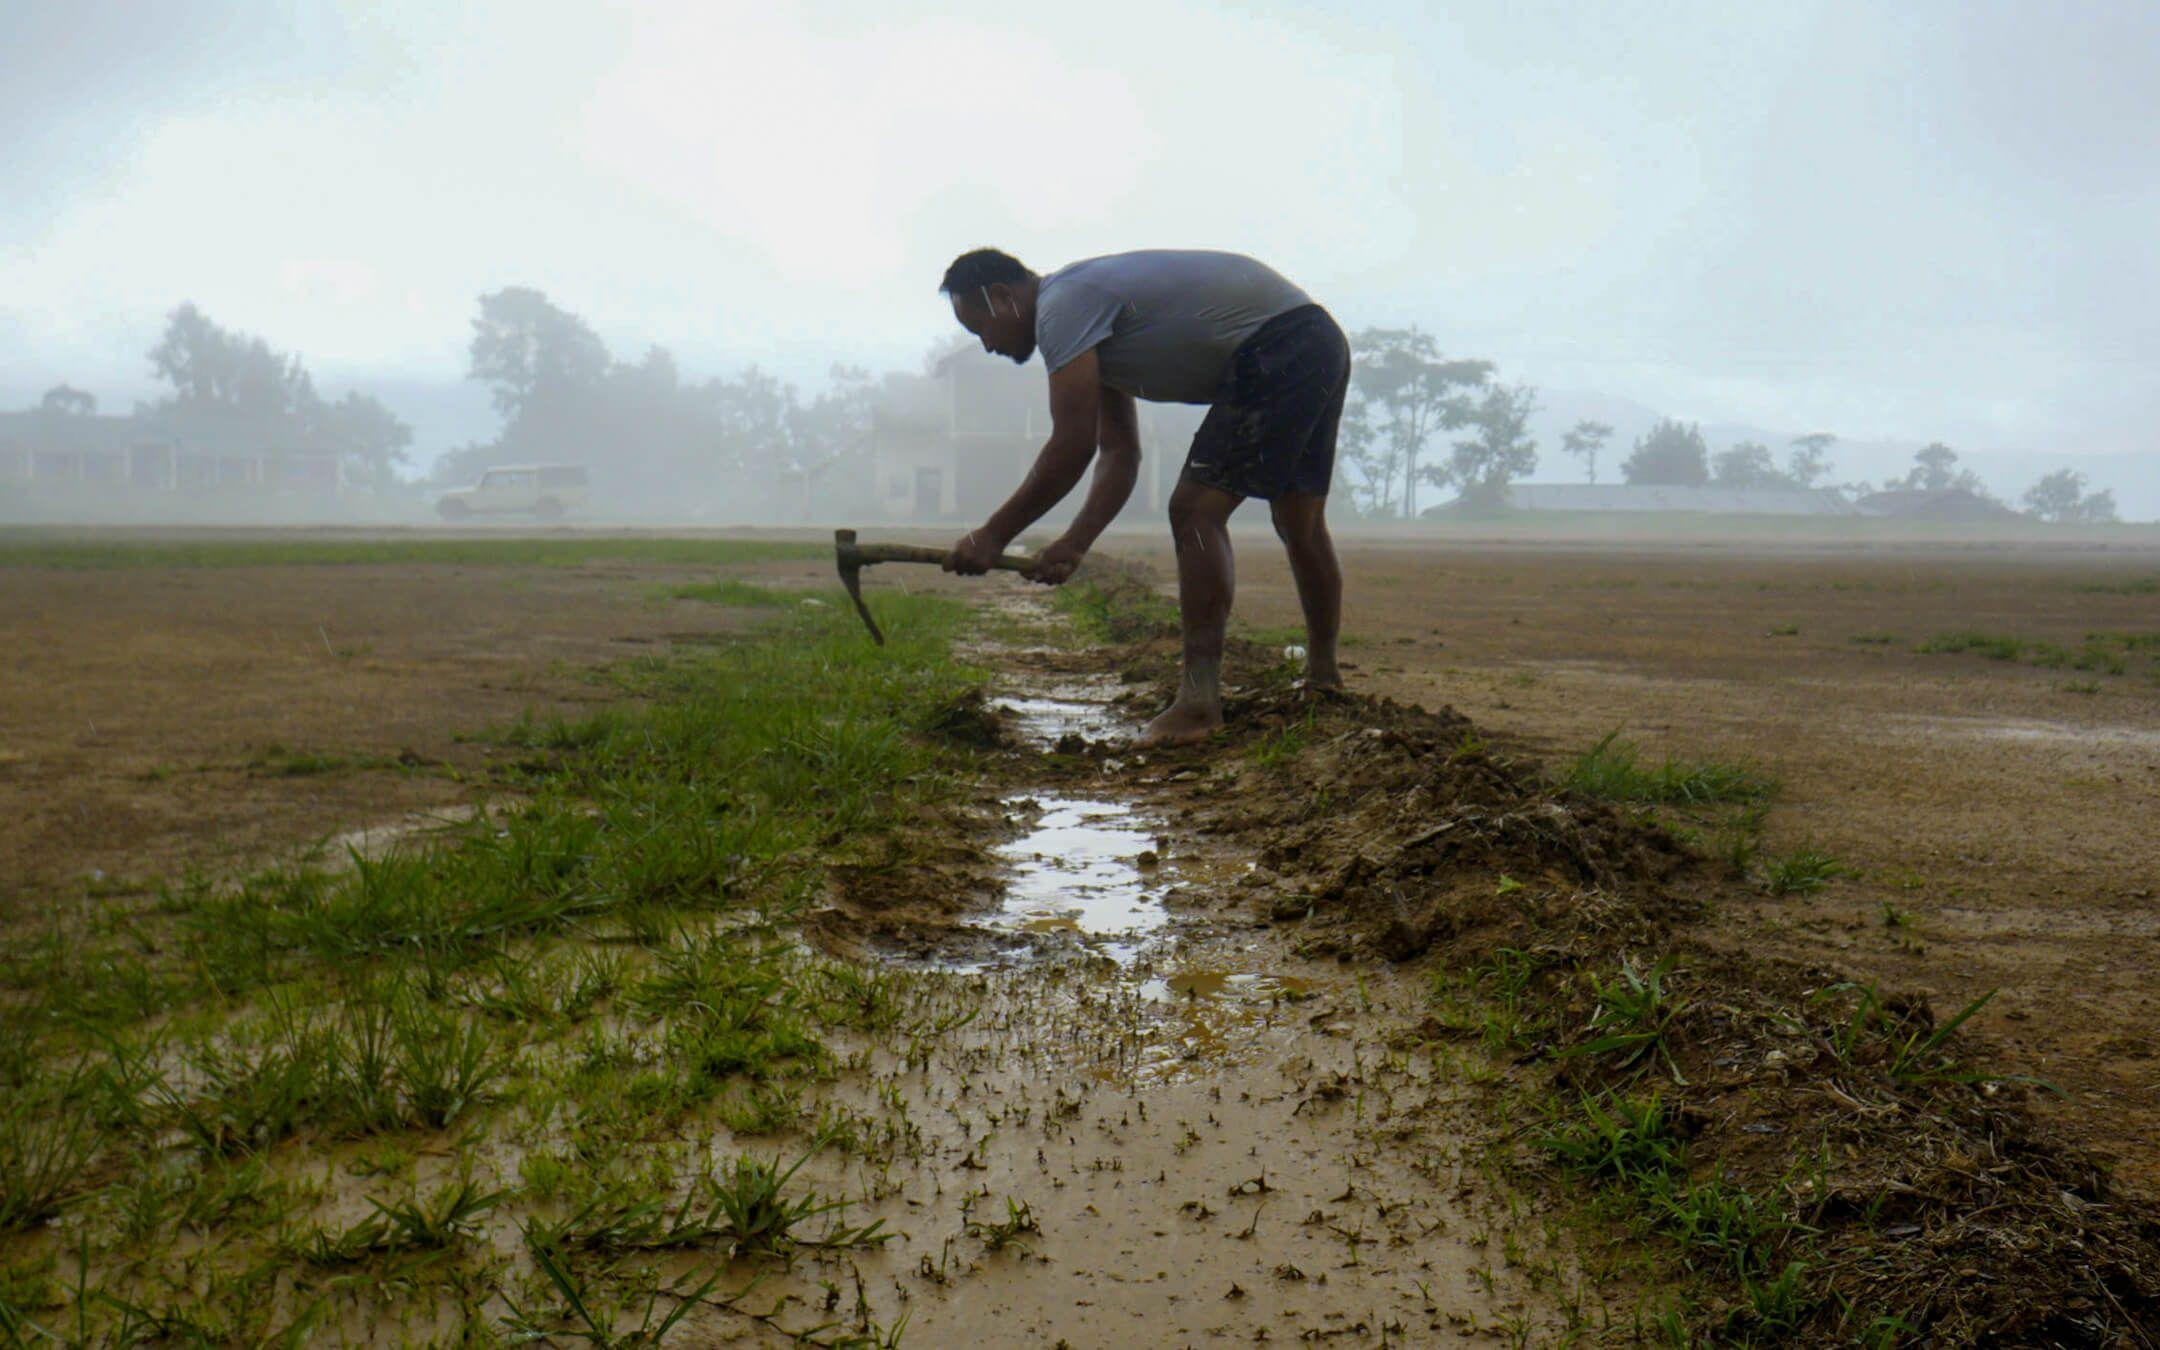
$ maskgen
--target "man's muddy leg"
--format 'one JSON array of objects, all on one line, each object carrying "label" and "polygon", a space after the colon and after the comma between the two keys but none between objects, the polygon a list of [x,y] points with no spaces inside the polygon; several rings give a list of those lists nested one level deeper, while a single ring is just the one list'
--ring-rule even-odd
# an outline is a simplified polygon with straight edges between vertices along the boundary
[{"label": "man's muddy leg", "polygon": [[1167,504],[1178,564],[1180,613],[1183,632],[1183,668],[1179,692],[1173,704],[1149,724],[1138,743],[1144,746],[1182,744],[1202,739],[1222,723],[1219,680],[1226,625],[1234,591],[1234,563],[1226,521],[1244,498],[1182,478]]},{"label": "man's muddy leg", "polygon": [[1341,604],[1342,576],[1325,519],[1326,495],[1297,493],[1278,496],[1271,503],[1274,526],[1285,547],[1306,621],[1307,637],[1307,681],[1313,685],[1334,688],[1342,686],[1337,656]]}]

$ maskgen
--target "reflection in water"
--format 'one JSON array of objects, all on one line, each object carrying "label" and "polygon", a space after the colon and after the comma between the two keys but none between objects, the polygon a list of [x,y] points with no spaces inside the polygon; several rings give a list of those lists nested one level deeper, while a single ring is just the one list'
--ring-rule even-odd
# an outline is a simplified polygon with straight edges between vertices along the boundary
[{"label": "reflection in water", "polygon": [[1043,814],[1028,833],[996,850],[1010,869],[1006,893],[994,923],[1031,932],[1073,932],[1122,962],[1129,961],[1147,936],[1164,925],[1166,917],[1160,903],[1163,887],[1143,872],[1139,858],[1156,847],[1149,833],[1134,823],[1128,807],[1111,801],[1050,796],[1035,799]]},{"label": "reflection in water", "polygon": [[[1048,749],[1069,733],[1099,741],[1129,730],[1111,707],[1107,690],[1100,699],[1010,695],[999,695],[989,700],[989,707],[1006,715],[1022,740]],[[1093,688],[1075,688],[1074,693],[1095,693]]]},{"label": "reflection in water", "polygon": [[1224,999],[1297,1002],[1310,995],[1313,988],[1311,981],[1289,976],[1275,976],[1200,967],[1184,969],[1143,983],[1140,991],[1143,997],[1160,1002],[1181,1002]]},{"label": "reflection in water", "polygon": [[1257,1044],[1260,1033],[1302,1018],[1295,1006],[1318,993],[1313,982],[1292,976],[1259,974],[1211,966],[1187,966],[1141,983],[1137,993],[1159,1011],[1159,1032],[1140,1052],[1133,1071],[1143,1076],[1163,1077],[1191,1071],[1211,1071],[1243,1047]]},{"label": "reflection in water", "polygon": [[[1320,992],[1314,983],[1294,976],[1253,972],[1237,959],[1196,959],[1162,904],[1174,883],[1192,884],[1191,858],[1162,859],[1154,820],[1116,798],[1017,793],[1004,800],[1006,810],[1034,817],[1025,834],[993,850],[1003,865],[1006,883],[996,909],[981,921],[986,928],[1050,940],[1026,945],[1026,960],[1071,944],[1113,959],[1111,982],[1120,1002],[1148,1032],[1129,1043],[1129,1057],[1092,1071],[1105,1082],[1211,1072],[1266,1043],[1277,1030],[1299,1027],[1310,1013],[1296,1006]],[[1109,699],[1007,696],[993,700],[1026,742],[1048,750],[1070,733],[1098,739],[1118,728]],[[942,963],[949,969],[978,972],[987,966],[966,960]]]}]

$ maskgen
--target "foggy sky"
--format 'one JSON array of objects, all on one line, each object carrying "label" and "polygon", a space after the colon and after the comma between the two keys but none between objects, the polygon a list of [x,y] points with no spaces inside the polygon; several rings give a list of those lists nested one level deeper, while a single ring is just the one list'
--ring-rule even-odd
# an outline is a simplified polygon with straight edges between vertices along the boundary
[{"label": "foggy sky", "polygon": [[[2048,455],[2121,456],[2100,478],[2135,516],[2160,515],[2159,384],[2160,6],[1920,3],[1388,6],[1197,5],[985,6],[604,4],[136,4],[0,5],[0,406],[19,406],[61,378],[88,386],[116,410],[150,389],[144,352],[178,301],[304,356],[323,387],[458,379],[475,296],[503,284],[535,285],[592,322],[623,358],[661,342],[692,372],[759,363],[812,382],[832,358],[909,368],[950,324],[933,287],[954,252],[992,242],[1044,269],[1075,257],[1139,246],[1227,247],[1260,255],[1303,284],[1350,325],[1421,322],[1452,352],[1497,359],[1505,378],[1629,399],[1690,419]],[[420,418],[422,460],[448,444]],[[1572,476],[1550,450],[1545,477]]]}]

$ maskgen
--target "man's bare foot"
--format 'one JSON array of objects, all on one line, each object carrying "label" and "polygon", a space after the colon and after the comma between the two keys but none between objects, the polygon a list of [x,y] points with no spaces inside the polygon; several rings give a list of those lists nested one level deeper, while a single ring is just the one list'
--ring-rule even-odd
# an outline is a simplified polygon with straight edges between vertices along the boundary
[{"label": "man's bare foot", "polygon": [[1311,687],[1338,690],[1343,689],[1343,681],[1338,666],[1333,659],[1320,660],[1309,657],[1303,682]]},{"label": "man's bare foot", "polygon": [[1135,748],[1156,748],[1191,744],[1203,740],[1222,724],[1223,720],[1219,704],[1188,703],[1181,699],[1151,721],[1135,743]]}]

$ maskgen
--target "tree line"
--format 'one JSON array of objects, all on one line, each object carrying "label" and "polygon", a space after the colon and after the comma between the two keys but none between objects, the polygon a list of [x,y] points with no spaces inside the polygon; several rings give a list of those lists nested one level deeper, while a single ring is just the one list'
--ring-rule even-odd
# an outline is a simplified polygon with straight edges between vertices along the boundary
[{"label": "tree line", "polygon": [[[687,484],[707,485],[723,477],[772,507],[797,506],[829,485],[853,483],[847,467],[867,461],[877,382],[861,367],[835,365],[826,390],[812,397],[754,366],[732,378],[686,379],[666,349],[650,346],[637,362],[618,361],[587,323],[533,288],[507,287],[480,297],[468,351],[468,378],[486,385],[503,424],[495,440],[449,451],[436,471],[438,479],[470,478],[492,463],[605,460],[612,492],[631,499],[678,503]],[[757,502],[731,501],[737,515]]]},{"label": "tree line", "polygon": [[[871,421],[880,391],[912,377],[835,365],[827,389],[811,397],[754,366],[731,378],[686,379],[667,350],[654,345],[633,363],[617,359],[588,323],[531,287],[504,287],[480,297],[468,349],[467,377],[486,386],[503,424],[494,439],[449,450],[435,466],[438,480],[469,479],[490,465],[512,462],[605,461],[612,486],[625,498],[673,502],[684,484],[730,479],[743,491],[788,507],[860,482],[869,454]],[[1421,508],[1420,488],[1455,489],[1462,509],[1485,512],[1506,506],[1508,485],[1535,473],[1540,453],[1529,423],[1539,409],[1535,387],[1498,380],[1494,362],[1443,355],[1434,336],[1415,328],[1364,328],[1352,337],[1354,364],[1339,440],[1338,495],[1358,516],[1413,519]],[[375,398],[355,391],[334,402],[319,396],[300,358],[213,322],[190,303],[173,310],[148,359],[168,393],[135,409],[135,416],[189,441],[247,451],[298,450],[338,454],[350,481],[388,488],[410,462],[411,428]],[[1638,439],[1618,469],[1626,484],[1808,490],[1826,485],[1835,435],[1820,431],[1792,439],[1781,466],[1767,445],[1744,440],[1713,454],[1697,425],[1665,418]],[[2040,478],[2021,498],[2030,515],[2059,522],[2108,522],[2118,518],[2111,491],[2088,491],[2085,476],[2066,468]],[[1882,490],[1962,491],[1997,501],[1950,447],[1936,441],[1917,452],[1909,473],[1883,482]],[[1592,484],[1614,428],[1582,419],[1562,435],[1561,451],[1580,460]],[[45,393],[38,411],[56,417],[92,415],[96,398],[63,383]],[[1862,495],[1878,489],[1861,481],[1837,486]]]},{"label": "tree line", "polygon": [[[1461,510],[1492,511],[1506,506],[1508,485],[1536,471],[1539,448],[1528,427],[1539,406],[1534,387],[1497,381],[1493,362],[1444,356],[1433,336],[1412,328],[1366,328],[1352,336],[1353,372],[1338,443],[1338,489],[1362,517],[1411,519],[1419,513],[1419,487],[1455,488]],[[1698,425],[1667,418],[1639,437],[1618,468],[1625,484],[1799,490],[1828,487],[1835,434],[1817,431],[1791,440],[1782,466],[1769,446],[1746,439],[1713,454]],[[1999,506],[1999,501],[1948,445],[1936,441],[1916,452],[1910,471],[1876,486],[1864,481],[1834,485],[1856,497],[1878,491],[1962,491]],[[2029,514],[2049,521],[2101,523],[2118,519],[2112,491],[2088,491],[2084,475],[2065,468],[2040,478],[2021,498]],[[1582,461],[1589,483],[1598,482],[1598,462],[1615,430],[1609,424],[1585,418],[1563,433],[1560,450]]]},{"label": "tree line", "polygon": [[[146,355],[167,393],[136,406],[131,415],[150,432],[168,435],[181,442],[229,454],[280,452],[326,453],[339,456],[347,481],[385,488],[398,480],[398,467],[408,463],[412,429],[374,397],[354,391],[333,402],[320,395],[299,357],[276,350],[263,339],[222,328],[189,303],[171,311],[158,343]],[[64,383],[45,391],[36,411],[57,418],[93,416],[99,407],[95,396]]]}]

